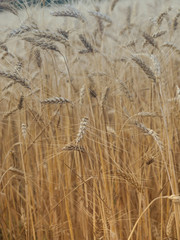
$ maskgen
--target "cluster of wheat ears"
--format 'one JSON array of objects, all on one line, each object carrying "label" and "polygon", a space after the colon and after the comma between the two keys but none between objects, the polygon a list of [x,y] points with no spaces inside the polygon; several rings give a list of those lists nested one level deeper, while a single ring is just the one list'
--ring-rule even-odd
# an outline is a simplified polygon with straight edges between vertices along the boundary
[{"label": "cluster of wheat ears", "polygon": [[108,0],[110,1],[82,1],[70,4],[45,6],[45,0],[33,6],[15,1],[1,1],[0,6],[3,10],[0,14],[0,218],[0,239],[7,240],[51,240],[145,240],[180,239],[180,196],[180,81],[180,11],[175,2],[166,0],[140,1]]}]

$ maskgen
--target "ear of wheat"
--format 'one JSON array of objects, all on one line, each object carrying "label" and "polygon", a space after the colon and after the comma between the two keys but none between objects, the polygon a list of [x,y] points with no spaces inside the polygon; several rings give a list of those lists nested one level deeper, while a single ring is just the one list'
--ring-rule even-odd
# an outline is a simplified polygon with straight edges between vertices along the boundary
[{"label": "ear of wheat", "polygon": [[34,52],[35,57],[36,61],[38,67],[41,68],[42,61],[40,51],[39,49],[36,49]]},{"label": "ear of wheat", "polygon": [[85,133],[86,128],[87,128],[88,119],[89,118],[85,117],[83,118],[82,118],[79,129],[77,136],[75,141],[76,145],[80,142],[83,137]]},{"label": "ear of wheat", "polygon": [[154,38],[158,38],[162,36],[168,32],[166,31],[159,31],[155,33],[151,36]]},{"label": "ear of wheat", "polygon": [[153,130],[149,128],[147,128],[144,124],[137,121],[132,122],[134,123],[136,127],[140,129],[145,135],[148,135],[152,137],[155,141],[161,150],[162,148],[163,150],[163,144],[160,138],[157,133]]},{"label": "ear of wheat", "polygon": [[160,77],[161,72],[161,68],[160,63],[158,60],[158,58],[154,55],[152,53],[151,58],[151,59],[153,63],[155,71],[155,74],[157,78]]},{"label": "ear of wheat", "polygon": [[166,42],[161,46],[166,47],[167,47],[171,49],[175,52],[180,55],[180,49],[176,47],[173,43],[167,42]]},{"label": "ear of wheat", "polygon": [[[93,48],[91,44],[87,41],[86,37],[81,34],[80,33],[79,38],[85,47],[87,49],[85,50],[86,52],[85,53],[91,52],[93,52]],[[83,53],[84,53],[83,51],[84,50],[78,52]]]},{"label": "ear of wheat", "polygon": [[103,20],[104,21],[110,23],[108,24],[112,24],[112,21],[110,17],[97,11],[88,11],[88,12],[90,15]]},{"label": "ear of wheat", "polygon": [[175,212],[172,212],[170,215],[166,228],[166,234],[168,238],[171,238],[172,236],[172,231],[175,219]]},{"label": "ear of wheat", "polygon": [[127,173],[126,171],[120,169],[117,171],[117,175],[121,177],[133,186],[140,192],[143,192],[143,187],[134,177],[131,173]]},{"label": "ear of wheat", "polygon": [[0,8],[1,8],[6,11],[8,11],[12,13],[17,16],[18,15],[18,11],[11,5],[13,4],[3,2],[1,3],[0,4]]},{"label": "ear of wheat", "polygon": [[68,145],[66,145],[66,146],[62,148],[62,150],[67,151],[76,151],[84,153],[85,151],[84,147],[76,145],[70,144]]},{"label": "ear of wheat", "polygon": [[80,90],[80,97],[79,101],[80,105],[82,105],[84,100],[85,90],[85,85],[83,85]]},{"label": "ear of wheat", "polygon": [[77,18],[78,19],[84,23],[85,21],[86,23],[86,18],[82,15],[80,11],[73,7],[69,5],[65,5],[64,8],[64,9],[57,11],[51,12],[51,15],[54,16],[69,17]]},{"label": "ear of wheat", "polygon": [[65,45],[65,46],[69,46],[69,40],[66,38],[61,34],[61,36],[59,33],[59,35],[52,33],[40,31],[35,31],[34,34],[35,36],[41,38],[45,38],[52,41],[56,41]]},{"label": "ear of wheat", "polygon": [[14,107],[11,111],[7,112],[3,117],[3,118],[7,118],[18,110],[18,107]]},{"label": "ear of wheat", "polygon": [[148,34],[144,32],[143,35],[143,36],[149,44],[150,44],[154,47],[158,49],[158,46],[156,42],[153,37]]},{"label": "ear of wheat", "polygon": [[72,102],[67,99],[63,97],[51,97],[53,98],[49,98],[41,101],[42,104],[59,104],[70,103]]},{"label": "ear of wheat", "polygon": [[115,7],[119,0],[113,0],[111,6],[111,11],[113,11]]},{"label": "ear of wheat", "polygon": [[10,32],[9,37],[14,37],[18,35],[20,35],[24,33],[29,32],[33,30],[37,30],[37,31],[39,30],[37,24],[33,22],[34,23],[32,23],[29,25],[22,24],[19,28],[15,29],[14,29]]},{"label": "ear of wheat", "polygon": [[152,70],[139,58],[133,55],[132,58],[133,61],[138,65],[139,65],[139,66],[144,72],[147,76],[147,77],[155,82],[156,82],[156,78]]},{"label": "ear of wheat", "polygon": [[20,110],[24,107],[23,106],[24,97],[25,96],[21,95],[17,108]]},{"label": "ear of wheat", "polygon": [[41,47],[42,49],[47,50],[47,49],[50,50],[55,51],[60,53],[60,52],[57,46],[51,42],[44,41],[37,39],[35,39],[31,37],[24,37],[23,40],[24,40],[31,43],[32,45]]},{"label": "ear of wheat", "polygon": [[64,38],[68,39],[69,37],[69,35],[70,31],[66,31],[59,28],[58,30],[57,28],[57,32],[63,36]]},{"label": "ear of wheat", "polygon": [[175,18],[173,24],[174,32],[177,28],[178,24],[178,18],[180,17],[180,13],[178,13]]},{"label": "ear of wheat", "polygon": [[31,89],[26,79],[21,78],[20,76],[14,73],[13,74],[6,72],[0,71],[0,76],[2,76],[6,78],[12,79],[17,83],[18,83],[24,87],[28,89]]},{"label": "ear of wheat", "polygon": [[163,20],[163,19],[168,17],[168,13],[166,12],[164,12],[160,14],[157,20],[157,24],[160,26]]},{"label": "ear of wheat", "polygon": [[107,99],[110,88],[108,87],[106,87],[102,96],[101,101],[101,107],[103,110],[106,100]]},{"label": "ear of wheat", "polygon": [[22,123],[21,128],[22,135],[25,140],[27,133],[27,129],[26,124]]}]

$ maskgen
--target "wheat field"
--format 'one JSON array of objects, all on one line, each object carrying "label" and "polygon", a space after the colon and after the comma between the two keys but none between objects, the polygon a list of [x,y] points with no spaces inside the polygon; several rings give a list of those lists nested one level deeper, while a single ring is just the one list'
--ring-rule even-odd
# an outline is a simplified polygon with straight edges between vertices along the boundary
[{"label": "wheat field", "polygon": [[0,240],[144,240],[180,240],[180,79],[180,10],[177,1],[164,0],[142,1],[119,0],[99,1],[81,1],[68,4],[45,6],[45,0],[30,7],[25,0],[21,5],[14,1],[1,1],[0,6],[3,10],[0,14],[0,217]]}]

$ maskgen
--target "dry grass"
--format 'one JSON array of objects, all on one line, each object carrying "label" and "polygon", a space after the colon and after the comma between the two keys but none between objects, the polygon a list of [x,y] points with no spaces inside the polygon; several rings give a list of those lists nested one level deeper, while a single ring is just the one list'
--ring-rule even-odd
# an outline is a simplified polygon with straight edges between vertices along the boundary
[{"label": "dry grass", "polygon": [[180,29],[178,4],[173,0],[173,7],[169,6],[169,1],[161,5],[160,1],[153,1],[149,4],[145,1],[136,2],[111,0],[98,3],[86,3],[82,1],[72,5],[59,6],[53,5],[49,8],[37,6],[19,10],[10,4],[4,4],[5,11],[0,13],[0,80],[0,209],[0,239],[36,240],[77,240],[81,239],[92,240],[149,240],[180,239],[180,132],[179,89],[180,85],[179,70],[180,61],[179,50]]}]

